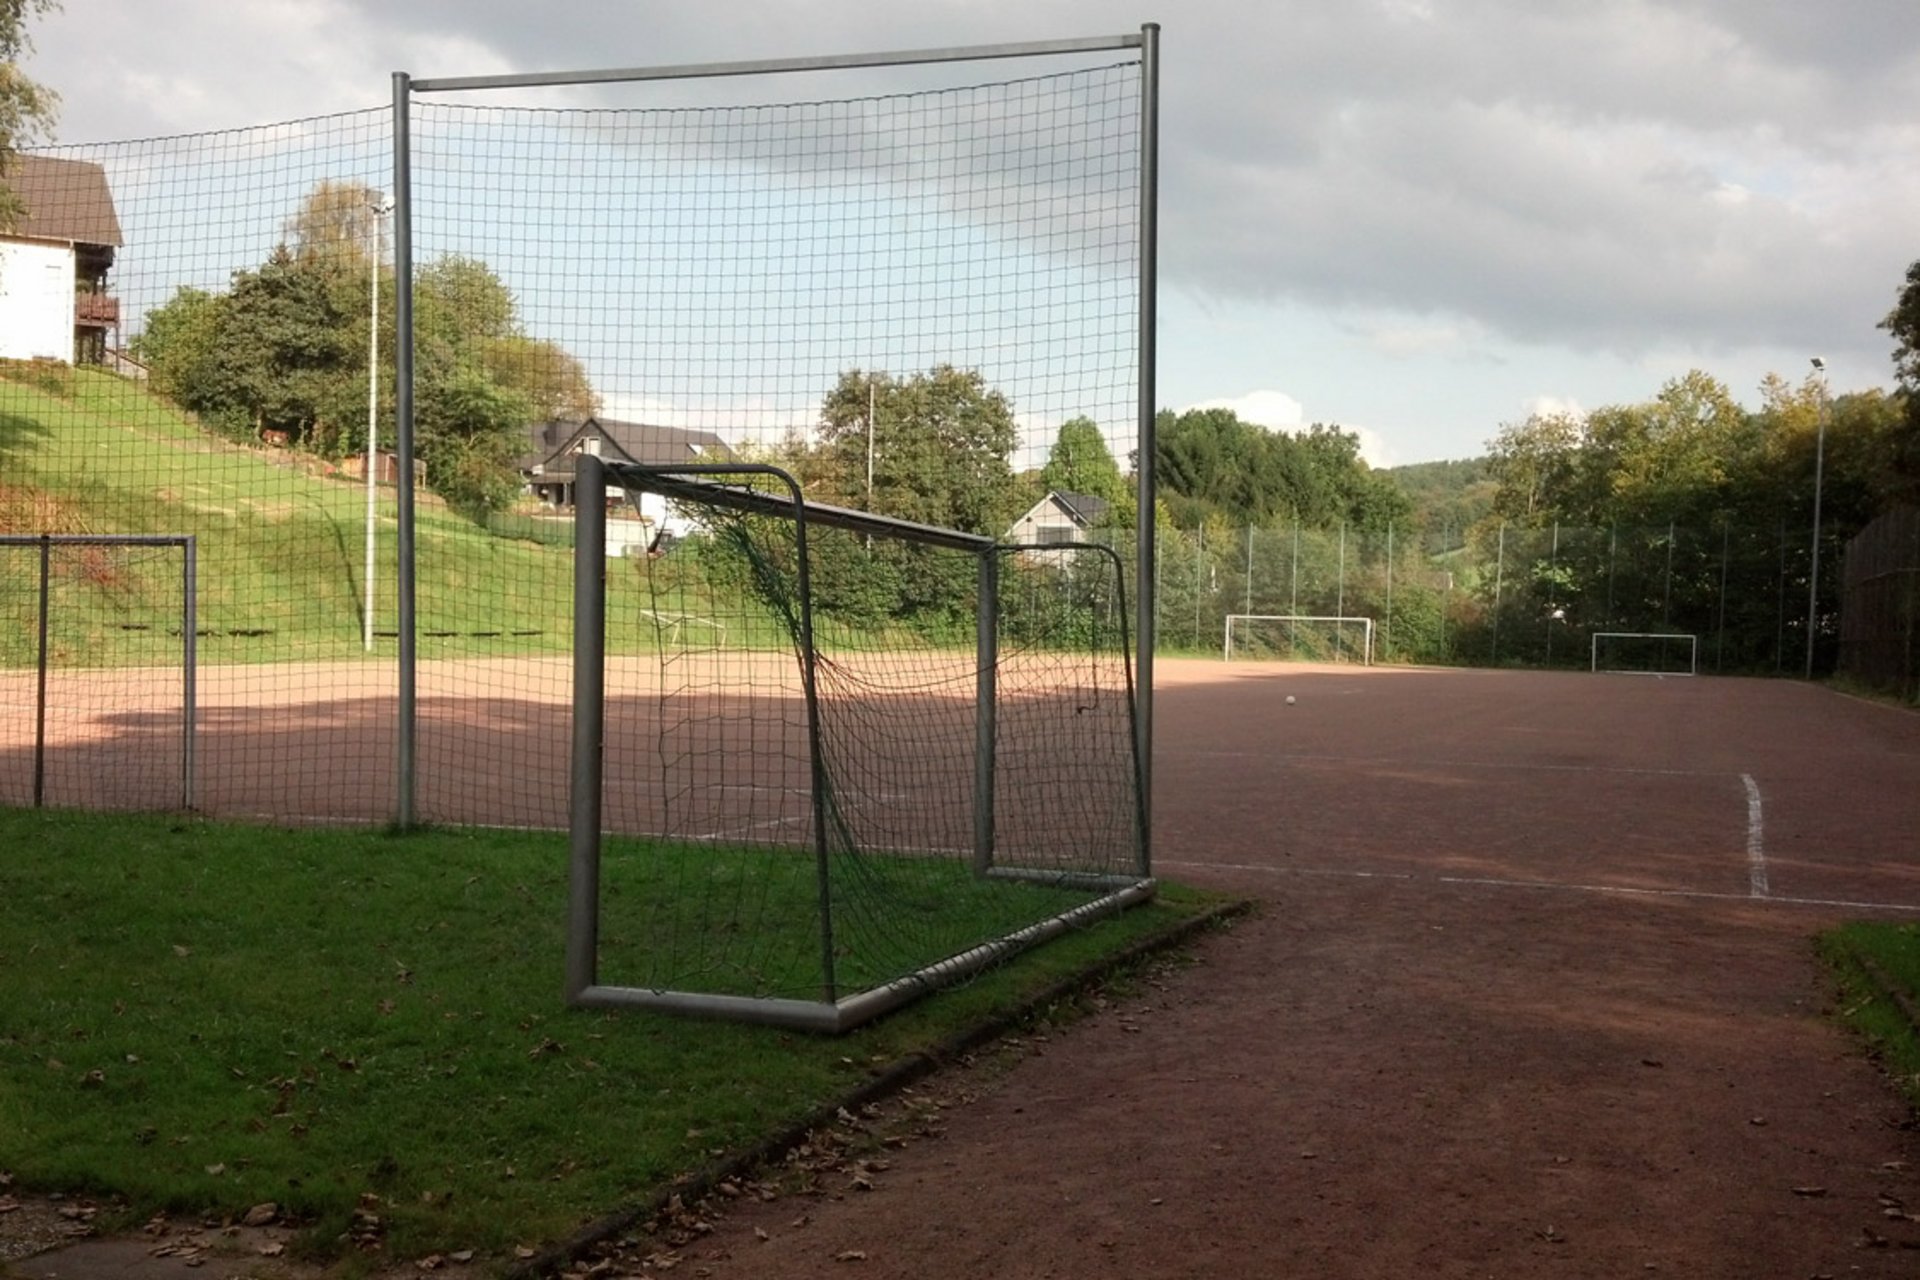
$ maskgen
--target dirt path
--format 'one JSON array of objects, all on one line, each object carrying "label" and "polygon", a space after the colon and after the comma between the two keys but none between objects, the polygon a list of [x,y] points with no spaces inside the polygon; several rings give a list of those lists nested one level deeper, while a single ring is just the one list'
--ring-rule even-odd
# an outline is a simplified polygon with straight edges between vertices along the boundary
[{"label": "dirt path", "polygon": [[1097,1017],[1017,1068],[978,1102],[949,1114],[944,1138],[896,1153],[872,1190],[737,1210],[687,1258],[713,1276],[847,1276],[853,1252],[863,1275],[908,1277],[1253,1276],[1911,1276],[1920,1273],[1920,1223],[1887,1217],[1889,1207],[1920,1209],[1920,1143],[1886,1082],[1820,1017],[1824,995],[1804,939],[1816,920],[1791,910],[1630,900],[1550,891],[1498,891],[1305,877],[1288,881],[1263,915],[1202,946],[1199,964],[1135,1007]]}]

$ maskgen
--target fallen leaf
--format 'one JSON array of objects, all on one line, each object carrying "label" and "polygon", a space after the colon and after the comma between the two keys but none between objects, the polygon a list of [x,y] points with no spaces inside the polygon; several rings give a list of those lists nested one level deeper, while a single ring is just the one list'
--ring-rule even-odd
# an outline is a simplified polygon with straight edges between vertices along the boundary
[{"label": "fallen leaf", "polygon": [[840,1252],[835,1255],[837,1261],[847,1262],[867,1260],[867,1255],[865,1251],[849,1249]]},{"label": "fallen leaf", "polygon": [[260,1245],[257,1250],[259,1255],[265,1257],[277,1257],[283,1255],[286,1246],[281,1242],[275,1241]]},{"label": "fallen leaf", "polygon": [[463,1249],[447,1255],[452,1262],[463,1265],[471,1262],[475,1255],[475,1251],[471,1249]]},{"label": "fallen leaf", "polygon": [[192,952],[190,948],[176,943],[172,948],[173,952],[177,957],[184,958],[191,956]]},{"label": "fallen leaf", "polygon": [[1810,1186],[1797,1186],[1792,1188],[1792,1193],[1797,1196],[1806,1197],[1821,1197],[1827,1195],[1827,1188],[1823,1186]]},{"label": "fallen leaf", "polygon": [[523,1260],[532,1258],[535,1254],[534,1248],[523,1245],[518,1245],[514,1247],[513,1252],[516,1258]]},{"label": "fallen leaf", "polygon": [[416,1260],[415,1265],[419,1270],[426,1271],[436,1270],[443,1266],[445,1261],[442,1255],[436,1254],[430,1254]]},{"label": "fallen leaf", "polygon": [[223,1162],[210,1165],[204,1167],[207,1174],[217,1177],[223,1175],[226,1167]]},{"label": "fallen leaf", "polygon": [[250,1207],[242,1219],[243,1225],[250,1227],[262,1227],[273,1223],[278,1217],[278,1205],[273,1202],[263,1202]]}]

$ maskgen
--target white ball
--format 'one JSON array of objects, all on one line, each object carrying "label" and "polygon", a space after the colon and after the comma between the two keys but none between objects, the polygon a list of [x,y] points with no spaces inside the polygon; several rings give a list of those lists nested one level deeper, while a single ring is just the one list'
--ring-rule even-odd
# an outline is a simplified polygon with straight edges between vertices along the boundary
[{"label": "white ball", "polygon": [[1291,706],[1295,704],[1296,700],[1295,696],[1291,695],[1288,695],[1285,700],[1286,704]]}]

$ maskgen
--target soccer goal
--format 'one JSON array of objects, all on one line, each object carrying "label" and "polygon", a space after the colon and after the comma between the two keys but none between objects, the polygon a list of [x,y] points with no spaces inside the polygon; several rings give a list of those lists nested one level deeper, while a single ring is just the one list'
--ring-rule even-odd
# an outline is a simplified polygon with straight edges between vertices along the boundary
[{"label": "soccer goal", "polygon": [[[581,458],[578,471],[569,998],[582,1005],[653,1007],[831,1032],[843,1031],[1054,935],[1151,897],[1122,563],[1106,547],[1077,546],[1069,563],[974,535],[806,501],[790,476],[764,464],[716,464],[665,469]],[[666,497],[696,530],[662,557],[610,561],[602,554],[604,490],[611,483]],[[715,626],[641,629],[650,651],[609,657],[605,639],[625,611],[646,619],[698,615]]]},{"label": "soccer goal", "polygon": [[1591,671],[1598,673],[1691,677],[1697,674],[1698,637],[1692,634],[1655,633],[1597,632],[1591,638]]},{"label": "soccer goal", "polygon": [[0,803],[116,809],[190,809],[194,803],[196,704],[196,541],[191,535],[48,534],[0,536],[0,747],[16,745],[25,750],[1,752],[0,785]]},{"label": "soccer goal", "polygon": [[1286,660],[1320,662],[1356,662],[1366,666],[1373,663],[1375,620],[1369,617],[1234,614],[1226,616],[1223,649],[1224,660]]}]

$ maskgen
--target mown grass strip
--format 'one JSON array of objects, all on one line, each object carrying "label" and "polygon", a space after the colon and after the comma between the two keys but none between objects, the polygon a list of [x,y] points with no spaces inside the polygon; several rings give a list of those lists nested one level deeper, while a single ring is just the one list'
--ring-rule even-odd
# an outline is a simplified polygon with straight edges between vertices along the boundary
[{"label": "mown grass strip", "polygon": [[1160,901],[1051,944],[972,983],[838,1040],[641,1013],[586,1013],[560,1002],[566,865],[561,838],[512,832],[287,830],[154,817],[0,811],[0,1094],[0,1163],[25,1187],[123,1196],[136,1216],[160,1210],[232,1212],[272,1200],[308,1224],[303,1247],[323,1257],[336,1251],[363,1193],[379,1197],[391,1257],[552,1241],[691,1170],[752,1147],[903,1060],[925,1054],[1117,950],[1204,910],[1214,900],[1167,885]]}]

